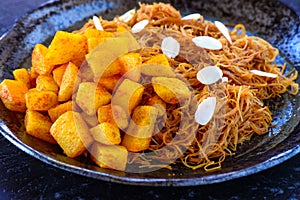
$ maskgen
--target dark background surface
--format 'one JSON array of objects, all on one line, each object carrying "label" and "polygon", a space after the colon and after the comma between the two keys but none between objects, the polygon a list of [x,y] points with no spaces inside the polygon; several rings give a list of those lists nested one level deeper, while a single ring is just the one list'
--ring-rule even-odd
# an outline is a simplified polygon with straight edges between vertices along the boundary
[{"label": "dark background surface", "polygon": [[[184,187],[180,188],[172,187],[169,188],[132,186],[109,183],[81,176],[61,170],[46,164],[28,155],[20,150],[9,142],[4,137],[0,136],[0,200],[13,199],[133,199],[218,199],[288,199],[293,200],[300,199],[300,154],[279,165],[257,174],[234,180],[222,183],[204,186]],[[12,0],[8,1],[0,1],[0,36],[10,29],[16,20],[31,10],[48,1],[44,0]],[[300,15],[300,0],[280,0],[288,5]]]}]

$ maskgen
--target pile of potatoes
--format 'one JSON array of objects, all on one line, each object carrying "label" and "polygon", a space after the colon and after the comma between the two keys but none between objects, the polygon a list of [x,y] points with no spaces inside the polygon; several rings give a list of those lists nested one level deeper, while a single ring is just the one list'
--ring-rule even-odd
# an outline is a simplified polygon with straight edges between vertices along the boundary
[{"label": "pile of potatoes", "polygon": [[[13,70],[14,80],[4,79],[0,85],[0,98],[7,109],[18,112],[25,112],[25,125],[27,134],[53,144],[58,144],[67,156],[73,158],[83,154],[88,150],[91,159],[101,167],[124,171],[127,163],[128,152],[140,152],[149,148],[156,120],[164,115],[167,104],[177,104],[182,100],[190,98],[191,93],[185,83],[177,78],[170,65],[167,57],[163,54],[158,54],[145,61],[138,52],[139,46],[137,42],[129,31],[122,27],[117,27],[116,32],[101,31],[91,27],[86,29],[81,33],[71,33],[63,31],[58,31],[48,47],[41,44],[36,45],[32,53],[32,67],[28,70],[24,68]],[[141,105],[145,87],[139,82],[141,75],[152,77],[151,82],[156,94],[145,103]]]}]

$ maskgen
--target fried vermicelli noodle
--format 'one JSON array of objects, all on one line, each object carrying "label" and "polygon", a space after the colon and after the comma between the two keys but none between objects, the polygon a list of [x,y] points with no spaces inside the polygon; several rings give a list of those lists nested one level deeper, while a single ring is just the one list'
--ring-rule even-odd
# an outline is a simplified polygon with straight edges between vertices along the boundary
[{"label": "fried vermicelli noodle", "polygon": [[[253,134],[261,135],[267,133],[272,121],[272,114],[268,107],[264,105],[263,101],[287,92],[294,95],[298,93],[298,85],[294,82],[298,75],[296,70],[285,74],[286,65],[280,66],[276,64],[275,59],[279,53],[277,49],[263,39],[253,36],[247,36],[245,27],[241,24],[235,25],[230,32],[232,44],[226,39],[213,22],[205,20],[203,16],[196,20],[183,20],[179,12],[169,4],[155,3],[151,5],[140,4],[140,7],[129,22],[125,23],[116,17],[113,21],[129,29],[135,24],[145,19],[149,20],[149,25],[144,30],[134,35],[142,48],[139,52],[145,61],[158,54],[162,53],[160,47],[163,37],[172,36],[182,45],[178,57],[168,59],[178,78],[186,82],[191,88],[193,96],[183,104],[167,105],[164,118],[157,122],[156,127],[157,132],[153,135],[149,150],[154,153],[148,156],[145,152],[131,157],[129,163],[137,163],[144,167],[155,167],[179,160],[186,166],[193,169],[203,168],[207,171],[220,168],[222,163],[227,155],[233,155],[238,145],[250,139]],[[228,77],[228,81],[214,86],[204,85],[198,81],[196,75],[199,70],[210,65],[215,65],[223,71],[224,76]],[[200,125],[195,122],[194,115],[198,104],[210,96],[216,97],[217,102],[214,114],[210,122],[205,125]],[[222,50],[207,50],[196,46],[191,39],[197,36],[208,36],[218,39],[222,44]],[[277,78],[264,77],[253,74],[249,70],[258,70],[275,74]],[[102,20],[103,27],[109,29],[117,28],[114,23]],[[145,96],[144,102],[154,94],[153,88],[149,87]],[[92,21],[85,25],[81,31],[86,27],[93,26]]]}]

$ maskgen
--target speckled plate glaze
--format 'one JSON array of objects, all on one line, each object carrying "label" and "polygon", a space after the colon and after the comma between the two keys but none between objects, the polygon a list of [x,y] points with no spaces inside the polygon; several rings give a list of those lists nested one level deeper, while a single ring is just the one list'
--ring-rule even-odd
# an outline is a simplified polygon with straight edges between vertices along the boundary
[{"label": "speckled plate glaze", "polygon": [[[174,170],[161,169],[153,172],[137,174],[121,172],[100,168],[82,157],[74,159],[66,157],[58,147],[50,145],[29,136],[25,132],[22,114],[18,114],[8,111],[0,102],[0,133],[19,148],[34,157],[53,166],[85,176],[102,180],[126,184],[160,186],[176,186],[203,185],[221,182],[253,174],[279,164],[300,152],[300,131],[299,124],[300,114],[299,105],[300,96],[283,95],[282,97],[268,102],[274,115],[274,122],[275,128],[271,129],[268,135],[254,137],[251,141],[240,146],[235,156],[226,158],[221,170],[206,174],[203,170],[191,170],[179,165],[174,166]],[[93,15],[100,15],[107,19],[111,19],[115,14],[121,14],[130,9],[137,6],[137,2],[121,0],[104,1],[88,0],[64,0],[60,1],[53,1],[30,13],[16,23],[12,29],[1,37],[0,46],[0,82],[5,78],[12,78],[12,70],[22,67],[30,67],[30,54],[36,42],[48,45],[56,30],[73,30],[79,28]],[[244,23],[250,34],[259,35],[280,49],[281,55],[277,62],[287,62],[290,70],[293,66],[300,70],[300,21],[298,16],[283,4],[273,0],[225,0],[221,1],[213,0],[174,0],[169,2],[184,14],[197,12],[202,14],[208,19],[216,19],[228,23]]]}]

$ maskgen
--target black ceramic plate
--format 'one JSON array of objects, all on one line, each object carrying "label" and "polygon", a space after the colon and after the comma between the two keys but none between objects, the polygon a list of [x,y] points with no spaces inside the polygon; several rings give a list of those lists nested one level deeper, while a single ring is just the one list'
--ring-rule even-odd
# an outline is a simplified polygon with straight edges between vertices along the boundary
[{"label": "black ceramic plate", "polygon": [[[266,169],[276,165],[286,160],[300,152],[300,139],[299,124],[300,114],[299,105],[300,96],[285,95],[268,103],[274,114],[274,122],[275,128],[271,129],[269,134],[259,137],[255,137],[249,142],[241,146],[238,150],[236,156],[228,157],[224,163],[221,170],[206,174],[203,170],[191,170],[177,164],[172,171],[164,169],[146,173],[126,173],[100,168],[82,158],[72,159],[65,156],[60,149],[29,136],[25,132],[23,122],[23,115],[10,112],[0,102],[0,131],[2,135],[22,150],[44,162],[62,169],[86,176],[107,181],[129,184],[163,186],[178,186],[211,184],[249,175]],[[40,43],[48,44],[56,30],[73,30],[83,25],[88,18],[96,14],[108,19],[117,14],[121,14],[130,9],[137,6],[137,2],[118,0],[113,1],[89,0],[85,1],[77,0],[55,1],[40,8],[29,14],[18,22],[11,30],[0,39],[0,82],[5,78],[12,78],[12,70],[22,67],[30,67],[30,54],[35,44]],[[193,1],[178,0],[169,2],[184,14],[197,12],[209,19],[215,19],[229,23],[244,23],[250,34],[259,35],[280,49],[281,55],[277,62],[288,62],[289,71],[293,66],[300,70],[300,21],[298,16],[285,6],[275,0],[225,0],[221,1],[211,0]]]}]

